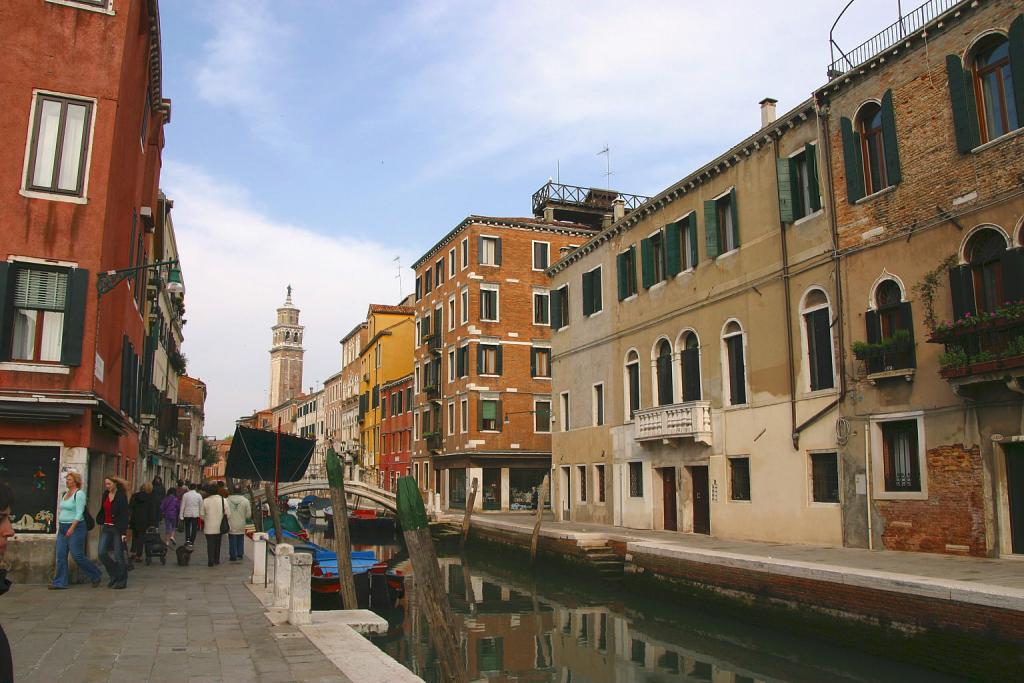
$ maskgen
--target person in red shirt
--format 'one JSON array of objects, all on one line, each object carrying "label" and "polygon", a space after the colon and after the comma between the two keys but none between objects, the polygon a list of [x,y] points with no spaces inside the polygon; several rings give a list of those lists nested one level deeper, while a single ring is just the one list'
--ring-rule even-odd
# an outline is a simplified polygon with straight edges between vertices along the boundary
[{"label": "person in red shirt", "polygon": [[107,493],[103,497],[101,508],[97,515],[96,523],[101,527],[98,549],[98,555],[110,577],[108,588],[122,589],[126,588],[127,576],[127,566],[125,558],[125,546],[127,530],[129,525],[129,508],[127,494],[127,483],[122,479],[111,476],[104,479],[104,487]]}]

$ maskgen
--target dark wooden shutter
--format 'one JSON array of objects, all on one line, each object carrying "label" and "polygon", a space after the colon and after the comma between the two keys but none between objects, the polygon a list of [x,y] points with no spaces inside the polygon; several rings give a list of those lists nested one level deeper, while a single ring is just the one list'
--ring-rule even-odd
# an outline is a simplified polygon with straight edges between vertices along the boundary
[{"label": "dark wooden shutter", "polygon": [[902,179],[895,120],[892,90],[885,91],[881,101],[882,139],[883,139],[887,181],[889,185],[895,185],[900,183]]},{"label": "dark wooden shutter", "polygon": [[737,195],[735,187],[730,190],[729,196],[730,208],[732,223],[732,230],[733,242],[736,249],[741,245],[738,220],[738,212]]},{"label": "dark wooden shutter", "polygon": [[483,398],[479,398],[477,402],[477,418],[478,431],[483,431]]},{"label": "dark wooden shutter", "polygon": [[708,258],[713,259],[719,255],[720,251],[720,246],[718,242],[717,207],[715,200],[708,200],[704,202],[704,210],[706,241],[706,251]]},{"label": "dark wooden shutter", "polygon": [[502,407],[502,403],[501,399],[495,400],[495,422],[497,431],[502,431],[503,422]]},{"label": "dark wooden shutter", "polygon": [[655,274],[653,245],[650,238],[645,238],[641,240],[642,281],[644,288],[649,288],[655,284]]},{"label": "dark wooden shutter", "polygon": [[1003,296],[1005,302],[1019,302],[1024,300],[1024,249],[1017,248],[1005,251],[1001,256]]},{"label": "dark wooden shutter", "polygon": [[1010,24],[1008,35],[1008,48],[1018,125],[1024,123],[1024,15],[1018,15]]},{"label": "dark wooden shutter", "polygon": [[503,346],[499,345],[496,348],[496,369],[495,374],[502,375],[503,371]]},{"label": "dark wooden shutter", "polygon": [[537,377],[537,348],[531,348],[530,357],[530,361],[531,377]]},{"label": "dark wooden shutter", "polygon": [[969,313],[973,315],[976,311],[972,276],[969,266],[957,266],[949,270],[951,296],[954,320],[962,318]]},{"label": "dark wooden shutter", "polygon": [[465,376],[465,363],[466,361],[463,350],[467,347],[459,347],[456,353],[456,368],[457,376],[460,377]]},{"label": "dark wooden shutter", "polygon": [[740,405],[746,403],[745,384],[745,364],[744,360],[742,335],[738,334],[727,339],[730,368],[730,405]]},{"label": "dark wooden shutter", "polygon": [[848,200],[851,204],[864,197],[865,190],[859,134],[854,131],[851,120],[846,117],[842,117],[840,122]]},{"label": "dark wooden shutter", "polygon": [[946,55],[946,67],[954,125],[955,134],[958,150],[963,153],[969,152],[979,144],[978,120],[973,88],[973,79],[969,73],[965,73],[961,59],[957,54]]},{"label": "dark wooden shutter", "polygon": [[698,261],[697,224],[696,212],[691,212],[686,219],[686,229],[688,233],[690,254],[690,267],[696,268]]},{"label": "dark wooden shutter", "polygon": [[120,363],[120,383],[119,406],[124,414],[129,414],[130,403],[129,398],[130,365],[129,340],[127,335],[123,335]]},{"label": "dark wooden shutter", "polygon": [[477,264],[484,264],[484,238],[478,235],[477,242],[478,246],[477,251]]},{"label": "dark wooden shutter", "polygon": [[501,266],[502,262],[502,241],[500,237],[495,239],[495,265]]},{"label": "dark wooden shutter", "polygon": [[881,332],[880,317],[878,312],[873,310],[868,310],[865,314],[865,319],[867,343],[872,344],[880,343],[881,339]]},{"label": "dark wooden shutter", "polygon": [[628,257],[629,252],[618,253],[616,258],[617,274],[617,282],[618,300],[621,301],[625,299],[629,296],[628,277],[628,269],[626,261]]},{"label": "dark wooden shutter", "polygon": [[907,331],[910,336],[909,343],[909,347],[906,353],[907,367],[916,368],[916,353],[914,341],[914,327],[912,311],[912,304],[909,302],[901,302],[899,305],[899,329]]},{"label": "dark wooden shutter", "polygon": [[681,231],[682,221],[668,224],[665,228],[666,273],[668,277],[676,276],[681,270]]},{"label": "dark wooden shutter", "polygon": [[422,284],[421,277],[417,276],[415,279],[415,300],[418,301],[421,299]]},{"label": "dark wooden shutter", "polygon": [[13,303],[14,277],[15,269],[7,261],[0,261],[0,360],[7,360],[10,356],[14,308]]},{"label": "dark wooden shutter", "polygon": [[701,383],[699,359],[699,348],[688,348],[683,350],[682,354],[683,376],[683,401],[685,402],[701,400]]},{"label": "dark wooden shutter", "polygon": [[81,366],[85,313],[88,294],[89,271],[81,268],[74,268],[69,272],[67,287],[61,348],[61,363],[70,366]]},{"label": "dark wooden shutter", "polygon": [[776,158],[776,165],[780,218],[781,222],[789,223],[795,221],[796,201],[796,193],[794,192],[796,179],[792,171],[792,166],[789,158]]},{"label": "dark wooden shutter", "polygon": [[483,374],[484,366],[483,357],[484,359],[484,346],[481,344],[477,344],[477,375]]},{"label": "dark wooden shutter", "polygon": [[596,312],[601,311],[603,306],[602,289],[602,275],[603,269],[600,268],[593,271],[591,277],[591,302],[592,312]]},{"label": "dark wooden shutter", "polygon": [[594,311],[592,307],[592,291],[593,287],[592,280],[592,271],[590,272],[584,272],[582,275],[582,306],[583,316],[590,316]]},{"label": "dark wooden shutter", "polygon": [[380,393],[379,390],[379,385],[374,385],[372,389],[371,401],[371,405],[374,409],[379,406]]},{"label": "dark wooden shutter", "polygon": [[811,389],[815,390],[831,388],[834,386],[832,350],[831,345],[831,333],[829,309],[823,307],[808,314],[807,319],[809,324],[808,337],[811,344]]},{"label": "dark wooden shutter", "polygon": [[657,389],[659,405],[669,405],[674,402],[673,391],[672,363],[670,354],[659,356],[656,361],[656,371],[658,383]]},{"label": "dark wooden shutter", "polygon": [[817,162],[816,147],[815,143],[807,143],[805,146],[805,160],[807,177],[808,181],[809,205],[812,212],[816,212],[822,208]]},{"label": "dark wooden shutter", "polygon": [[556,289],[550,293],[549,301],[550,311],[550,327],[555,330],[561,329],[562,325],[561,321],[562,317],[560,290]]}]

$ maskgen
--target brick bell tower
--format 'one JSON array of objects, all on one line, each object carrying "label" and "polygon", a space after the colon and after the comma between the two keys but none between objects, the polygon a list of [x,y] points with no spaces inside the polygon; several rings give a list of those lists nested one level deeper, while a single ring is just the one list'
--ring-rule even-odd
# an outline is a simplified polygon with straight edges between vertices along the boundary
[{"label": "brick bell tower", "polygon": [[293,305],[291,293],[292,289],[289,284],[285,302],[277,311],[277,322],[272,328],[270,395],[270,409],[301,393],[304,350],[302,346],[304,327],[299,324],[299,310]]}]

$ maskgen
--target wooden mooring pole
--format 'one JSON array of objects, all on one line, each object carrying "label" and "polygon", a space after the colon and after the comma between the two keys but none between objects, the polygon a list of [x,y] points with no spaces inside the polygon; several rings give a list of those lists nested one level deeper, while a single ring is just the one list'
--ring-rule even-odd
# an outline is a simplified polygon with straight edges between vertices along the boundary
[{"label": "wooden mooring pole", "polygon": [[406,476],[399,479],[397,489],[397,515],[401,525],[415,576],[415,593],[429,628],[431,640],[435,648],[443,679],[447,683],[467,683],[467,677],[461,652],[459,636],[441,575],[429,528],[425,508],[414,478]]},{"label": "wooden mooring pole", "polygon": [[536,519],[531,541],[531,547],[530,554],[531,564],[535,562],[539,544],[539,536],[544,508],[549,485],[549,476],[545,475],[538,493],[538,502]]},{"label": "wooden mooring pole", "polygon": [[264,493],[268,506],[270,510],[275,533],[274,540],[275,544],[287,542],[283,537],[277,501],[273,494],[272,488],[270,482],[264,482]]},{"label": "wooden mooring pole", "polygon": [[467,541],[470,529],[471,519],[472,512],[474,508],[478,487],[478,481],[475,477],[472,481],[471,489],[467,500],[462,529],[462,537],[460,547],[463,549]]},{"label": "wooden mooring pole", "polygon": [[348,515],[345,491],[343,465],[332,447],[327,452],[327,467],[333,511],[334,547],[337,558],[337,567],[342,608],[348,610],[358,609],[358,605],[351,560],[351,546],[348,522]]}]

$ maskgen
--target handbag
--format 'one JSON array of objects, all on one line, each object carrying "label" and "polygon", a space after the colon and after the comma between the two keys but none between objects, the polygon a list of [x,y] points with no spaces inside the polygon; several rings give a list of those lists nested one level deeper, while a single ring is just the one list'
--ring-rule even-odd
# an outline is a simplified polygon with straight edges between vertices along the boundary
[{"label": "handbag", "polygon": [[[95,526],[95,518],[88,512],[87,505],[83,507],[83,520],[85,524],[87,531],[93,530]],[[82,492],[80,491],[76,491],[76,496]]]},{"label": "handbag", "polygon": [[220,526],[220,533],[224,534],[229,532],[229,528],[228,515],[225,502],[222,497],[222,504],[223,514]]}]

